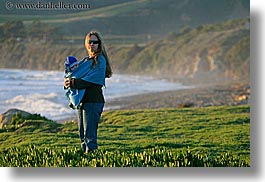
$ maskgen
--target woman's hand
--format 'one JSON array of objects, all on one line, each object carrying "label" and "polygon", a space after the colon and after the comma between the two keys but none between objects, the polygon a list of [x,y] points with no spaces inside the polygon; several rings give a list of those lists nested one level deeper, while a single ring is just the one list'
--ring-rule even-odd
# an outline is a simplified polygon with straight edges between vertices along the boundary
[{"label": "woman's hand", "polygon": [[69,88],[70,86],[70,78],[65,78],[64,81],[64,86],[65,88]]}]

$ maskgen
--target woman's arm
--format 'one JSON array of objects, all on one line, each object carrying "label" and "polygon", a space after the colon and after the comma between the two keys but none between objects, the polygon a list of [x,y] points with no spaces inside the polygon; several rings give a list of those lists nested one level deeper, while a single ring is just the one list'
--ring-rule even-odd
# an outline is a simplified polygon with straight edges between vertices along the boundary
[{"label": "woman's arm", "polygon": [[96,84],[86,81],[82,80],[83,79],[78,79],[72,78],[70,81],[70,87],[76,89],[84,89],[95,86]]}]

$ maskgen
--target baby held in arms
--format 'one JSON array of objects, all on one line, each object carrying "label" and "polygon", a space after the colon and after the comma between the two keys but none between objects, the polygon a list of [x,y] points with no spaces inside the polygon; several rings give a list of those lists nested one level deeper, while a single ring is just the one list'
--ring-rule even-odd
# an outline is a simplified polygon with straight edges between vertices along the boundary
[{"label": "baby held in arms", "polygon": [[[84,89],[80,90],[71,88],[69,87],[70,88],[65,88],[66,92],[65,94],[69,101],[69,107],[73,109],[76,109],[80,104],[80,102],[84,94]],[[79,63],[77,59],[73,56],[68,56],[66,59],[64,64],[65,68],[65,78],[74,78],[73,75],[74,71],[77,71]]]}]

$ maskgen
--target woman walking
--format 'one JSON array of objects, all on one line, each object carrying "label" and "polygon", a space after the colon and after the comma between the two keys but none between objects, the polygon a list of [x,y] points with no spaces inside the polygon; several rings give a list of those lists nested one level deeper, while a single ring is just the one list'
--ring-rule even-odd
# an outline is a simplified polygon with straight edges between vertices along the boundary
[{"label": "woman walking", "polygon": [[112,71],[102,37],[98,32],[92,31],[86,35],[85,40],[85,47],[87,51],[88,56],[84,58],[78,68],[79,72],[82,72],[80,78],[64,78],[64,88],[85,89],[85,92],[80,104],[77,108],[78,114],[78,124],[79,134],[81,142],[81,146],[84,152],[89,152],[94,150],[98,148],[97,137],[97,133],[98,125],[101,115],[103,111],[105,101],[103,93],[102,88],[105,84],[105,78],[110,78],[112,75]]}]

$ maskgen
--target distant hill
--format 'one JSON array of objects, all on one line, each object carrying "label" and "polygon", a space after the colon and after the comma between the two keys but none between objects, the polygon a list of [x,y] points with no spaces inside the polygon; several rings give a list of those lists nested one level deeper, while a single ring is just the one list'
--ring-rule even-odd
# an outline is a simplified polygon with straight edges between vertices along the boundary
[{"label": "distant hill", "polygon": [[[68,55],[75,55],[80,59],[86,55],[83,43],[84,35],[92,29],[100,31],[104,37],[115,73],[149,74],[177,79],[190,79],[198,81],[212,81],[229,79],[249,79],[250,49],[250,32],[249,28],[250,8],[250,0],[135,0],[109,1],[105,0],[93,1],[72,1],[68,0],[63,3],[91,3],[91,7],[87,10],[49,10],[15,9],[7,10],[6,6],[7,2],[1,1],[0,24],[0,35],[10,35],[5,39],[0,36],[0,50],[2,54],[0,68],[18,68],[56,70],[63,70],[63,62]],[[16,28],[8,27],[6,23],[12,20],[21,21],[16,24],[24,30],[18,32]],[[46,24],[45,29],[35,25],[35,31],[30,29],[35,21]],[[34,33],[42,31],[44,40],[34,38]],[[30,3],[31,1],[25,0],[21,1],[12,1],[13,5],[17,3]],[[49,33],[50,30],[56,30],[55,34]],[[45,0],[40,3],[48,3],[51,1]],[[25,38],[21,37],[22,32]]]},{"label": "distant hill", "polygon": [[[232,19],[245,18],[249,17],[250,9],[250,5],[249,0],[162,0],[124,0],[120,1],[116,0],[112,1],[103,0],[95,1],[81,1],[83,0],[73,1],[68,0],[64,3],[91,3],[91,7],[87,10],[31,10],[33,9],[21,10],[16,9],[8,10],[5,7],[5,2],[1,2],[2,6],[2,10],[0,14],[0,21],[3,22],[10,20],[21,20],[26,22],[38,19],[59,27],[63,35],[68,36],[84,36],[84,34],[92,29],[100,30],[105,35],[160,35],[167,34],[170,32],[174,32],[178,33],[183,27],[187,27],[191,28],[196,27],[202,24],[209,24],[216,23]],[[24,1],[11,1],[14,3],[25,3],[30,1],[22,0]],[[40,2],[44,3],[49,2],[48,0]]]},{"label": "distant hill", "polygon": [[136,72],[138,73],[155,75],[180,79],[191,79],[195,81],[203,81],[210,82],[240,79],[249,80],[250,56],[250,36],[249,23],[247,19],[241,19],[239,20],[232,20],[224,22],[224,23],[200,26],[193,29],[184,29],[182,33],[178,34],[168,34],[166,38],[152,42],[142,47],[135,44],[135,45],[126,48],[122,47],[110,48],[111,55],[115,61],[115,69],[120,71],[122,73],[128,73],[132,74]]},{"label": "distant hill", "polygon": [[[250,38],[249,19],[240,19],[238,20],[231,20],[217,24],[201,25],[195,28],[190,28],[184,29],[179,33],[170,33],[163,37],[155,41],[150,42],[144,45],[140,44],[125,45],[121,44],[107,44],[107,48],[112,64],[115,73],[138,74],[146,74],[172,78],[185,81],[190,80],[198,82],[203,82],[231,80],[249,80],[250,56]],[[0,68],[20,68],[50,70],[59,70],[63,71],[63,62],[68,55],[75,55],[80,59],[86,55],[83,44],[57,44],[46,42],[31,42],[27,43],[10,40],[10,41],[0,45],[0,50],[2,54]]]},{"label": "distant hill", "polygon": [[179,32],[184,27],[190,27],[190,28],[198,26],[202,24],[210,24],[225,21],[230,19],[245,18],[249,17],[249,4],[245,3],[245,0],[169,0],[160,1],[162,0],[140,0],[136,1],[131,1],[110,6],[99,8],[91,11],[89,15],[85,15],[78,19],[67,19],[63,18],[63,22],[56,21],[62,28],[65,35],[83,35],[88,31],[92,29],[99,30],[106,35],[150,35],[157,34],[162,35],[171,32]]},{"label": "distant hill", "polygon": [[196,28],[183,30],[183,32],[179,34],[168,34],[167,38],[149,43],[148,45],[142,47],[135,45],[125,48],[110,49],[111,54],[115,63],[114,68],[122,73],[128,73],[149,74],[180,79],[187,79],[189,78],[198,81],[210,81],[235,80],[240,79],[249,80],[250,52],[250,40],[249,19],[243,19],[241,20],[232,20],[219,24],[200,26]]}]

